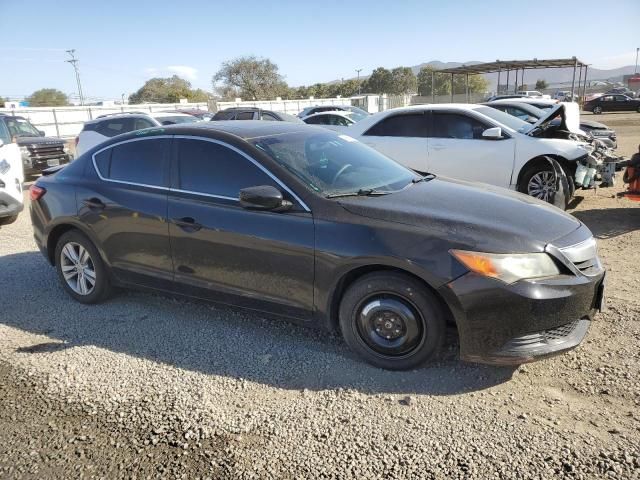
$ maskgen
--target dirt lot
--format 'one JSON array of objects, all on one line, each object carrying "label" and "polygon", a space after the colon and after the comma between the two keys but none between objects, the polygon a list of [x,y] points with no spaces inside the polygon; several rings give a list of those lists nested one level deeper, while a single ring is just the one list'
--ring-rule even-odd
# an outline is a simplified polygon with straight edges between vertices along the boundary
[{"label": "dirt lot", "polygon": [[[401,373],[377,370],[356,359],[339,338],[224,308],[141,293],[122,293],[101,306],[84,306],[70,301],[58,284],[55,273],[35,249],[28,214],[23,214],[16,224],[0,229],[0,430],[0,478],[392,478],[457,479],[640,478],[640,204],[616,197],[617,188],[579,193],[573,212],[593,230],[608,271],[608,311],[599,315],[584,343],[574,352],[512,370],[459,363],[455,341],[436,363],[417,371]],[[621,154],[631,155],[640,143],[640,114],[609,114],[592,117],[617,129]]]}]

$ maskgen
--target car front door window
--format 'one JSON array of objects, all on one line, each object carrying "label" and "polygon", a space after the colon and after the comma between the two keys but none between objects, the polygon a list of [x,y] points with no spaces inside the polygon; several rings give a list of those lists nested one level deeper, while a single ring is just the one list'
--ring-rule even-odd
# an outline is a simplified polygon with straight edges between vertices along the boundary
[{"label": "car front door window", "polygon": [[426,173],[427,169],[427,115],[423,112],[407,113],[391,115],[381,120],[370,128],[363,134],[362,141],[366,144],[372,146],[377,150],[400,163],[419,172]]}]

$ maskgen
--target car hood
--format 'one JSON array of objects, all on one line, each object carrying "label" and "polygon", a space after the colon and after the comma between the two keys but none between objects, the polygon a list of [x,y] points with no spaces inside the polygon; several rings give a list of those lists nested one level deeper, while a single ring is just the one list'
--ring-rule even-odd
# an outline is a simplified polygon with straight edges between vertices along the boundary
[{"label": "car hood", "polygon": [[580,122],[579,107],[577,103],[573,102],[561,102],[552,108],[542,117],[535,123],[531,125],[525,133],[534,137],[536,132],[544,128],[555,119],[559,117],[560,123],[560,129],[563,130],[578,134],[585,134],[580,129]]},{"label": "car hood", "polygon": [[340,205],[352,214],[421,228],[430,236],[447,240],[453,248],[474,249],[478,251],[498,253],[529,252],[541,252],[547,244],[572,232],[582,225],[577,219],[557,208],[528,196],[500,188],[482,184],[477,184],[441,177],[411,185],[401,191],[383,196],[367,197],[346,197],[339,200]]},{"label": "car hood", "polygon": [[17,137],[16,140],[17,144],[21,146],[30,145],[35,145],[35,144],[39,145],[43,144],[56,145],[60,145],[65,143],[64,141],[58,138],[52,137],[45,137],[35,136],[33,137]]}]

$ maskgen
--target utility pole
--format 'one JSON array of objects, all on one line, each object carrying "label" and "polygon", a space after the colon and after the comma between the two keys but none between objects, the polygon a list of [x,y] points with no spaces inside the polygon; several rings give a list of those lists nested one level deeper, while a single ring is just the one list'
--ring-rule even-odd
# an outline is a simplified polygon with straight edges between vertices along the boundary
[{"label": "utility pole", "polygon": [[73,66],[75,72],[80,103],[83,107],[84,103],[84,96],[82,90],[79,71],[78,64],[79,60],[75,58],[75,49],[65,50],[71,56],[71,60],[64,60],[69,63]]},{"label": "utility pole", "polygon": [[362,68],[354,70],[357,72],[358,92],[359,96],[361,92],[360,80],[359,82],[360,73],[362,70]]},{"label": "utility pole", "polygon": [[124,105],[125,101],[125,95],[123,92],[121,95],[121,105]]},{"label": "utility pole", "polygon": [[635,65],[634,74],[637,74],[638,72],[638,54],[640,50],[640,47],[637,47],[636,50],[636,58]]}]

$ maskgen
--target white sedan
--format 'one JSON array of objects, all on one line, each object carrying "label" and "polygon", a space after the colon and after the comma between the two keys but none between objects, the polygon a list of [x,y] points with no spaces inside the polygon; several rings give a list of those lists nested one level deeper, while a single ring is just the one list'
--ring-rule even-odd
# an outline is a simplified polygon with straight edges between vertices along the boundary
[{"label": "white sedan", "polygon": [[[573,132],[579,133],[577,113],[570,104],[559,104],[533,125],[488,106],[468,104],[433,104],[391,109],[371,116],[344,129],[344,133],[374,148],[400,163],[418,172],[428,172],[459,179],[490,184],[519,191],[549,202],[555,193],[553,165],[544,157],[556,159],[569,179],[573,177],[579,159],[586,158],[590,146],[570,138]],[[551,120],[561,116],[560,125],[551,125]]]},{"label": "white sedan", "polygon": [[333,130],[342,131],[342,128],[334,128],[337,127],[348,127],[355,123],[358,120],[353,118],[351,113],[346,111],[325,111],[302,117],[302,119],[306,124],[319,125]]}]

